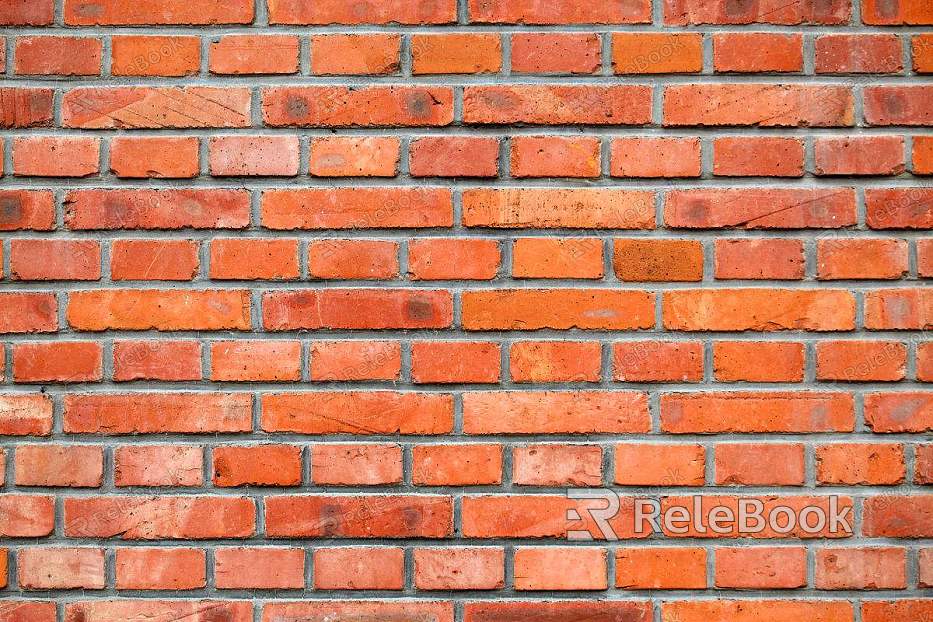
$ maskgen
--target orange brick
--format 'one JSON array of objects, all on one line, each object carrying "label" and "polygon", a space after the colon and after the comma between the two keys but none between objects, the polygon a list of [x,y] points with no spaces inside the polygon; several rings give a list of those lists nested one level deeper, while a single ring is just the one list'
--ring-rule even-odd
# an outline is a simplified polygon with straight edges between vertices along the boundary
[{"label": "orange brick", "polygon": [[597,279],[604,277],[603,242],[600,238],[520,238],[514,241],[512,251],[512,275],[517,278],[550,278],[555,279],[564,278]]},{"label": "orange brick", "polygon": [[650,178],[699,177],[701,170],[700,155],[701,151],[699,139],[663,138],[622,138],[612,140],[610,174],[615,177],[643,177]]},{"label": "orange brick", "polygon": [[310,354],[310,379],[320,381],[398,380],[401,368],[401,347],[399,342],[383,341],[316,341],[311,343]]},{"label": "orange brick", "polygon": [[601,64],[601,46],[599,37],[595,34],[579,33],[513,33],[511,37],[511,68],[514,73],[585,74],[592,74],[597,72]]},{"label": "orange brick", "polygon": [[518,485],[541,486],[599,486],[602,482],[602,449],[598,446],[542,444],[513,448],[513,482]]},{"label": "orange brick", "polygon": [[694,33],[614,33],[612,41],[614,70],[616,74],[698,73],[702,70],[702,36]]},{"label": "orange brick", "polygon": [[99,39],[91,38],[40,36],[16,37],[14,55],[14,73],[24,75],[100,76],[103,45]]},{"label": "orange brick", "polygon": [[408,245],[409,255],[409,275],[412,280],[444,280],[448,279],[469,280],[489,280],[494,278],[498,272],[501,258],[501,254],[498,243],[494,240],[438,238],[431,239],[425,238],[411,240]]},{"label": "orange brick", "polygon": [[576,138],[552,136],[534,137],[517,136],[511,140],[511,173],[513,177],[559,177],[594,178],[600,176],[600,141],[595,138]]},{"label": "orange brick", "polygon": [[397,445],[336,444],[332,445],[317,444],[311,447],[311,476],[314,483],[320,485],[348,485],[357,486],[397,484],[402,481],[402,449]]},{"label": "orange brick", "polygon": [[61,177],[87,177],[98,173],[100,169],[100,139],[87,137],[29,137],[13,139],[13,173],[18,176]]},{"label": "orange brick", "polygon": [[227,35],[211,43],[210,50],[209,66],[211,73],[225,75],[278,74],[293,74],[298,71],[299,53],[299,37],[291,35]]},{"label": "orange brick", "polygon": [[188,36],[133,36],[112,36],[112,74],[116,76],[152,76],[181,77],[197,74],[200,68],[200,41],[198,37]]},{"label": "orange brick", "polygon": [[800,382],[804,379],[805,352],[803,343],[739,341],[715,341],[713,347],[713,362],[715,379],[722,382]]},{"label": "orange brick", "polygon": [[755,547],[743,548],[723,547],[715,549],[715,586],[719,588],[748,589],[791,589],[805,587],[807,582],[807,551],[802,547]]},{"label": "orange brick", "polygon": [[308,271],[311,278],[328,279],[345,279],[382,280],[396,278],[399,274],[398,251],[398,243],[390,241],[362,240],[314,240],[309,245]]},{"label": "orange brick", "polygon": [[490,138],[446,136],[421,138],[411,142],[410,163],[411,175],[417,177],[494,177],[498,175],[499,139]]},{"label": "orange brick", "polygon": [[782,486],[800,486],[804,484],[805,472],[804,446],[800,444],[770,443],[721,443],[716,445],[715,454],[716,485]]},{"label": "orange brick", "polygon": [[794,138],[758,137],[727,137],[715,138],[713,142],[713,174],[719,176],[756,176],[801,177],[804,173],[804,161],[805,153],[803,140]]},{"label": "orange brick", "polygon": [[445,547],[436,549],[432,548],[416,548],[413,555],[415,570],[415,587],[420,590],[482,590],[501,589],[504,585],[504,552],[501,548],[485,547]]},{"label": "orange brick", "polygon": [[315,176],[330,177],[395,177],[398,171],[400,155],[400,142],[398,138],[369,137],[329,137],[312,139],[310,150],[310,173]]},{"label": "orange brick", "polygon": [[199,589],[206,586],[205,552],[201,550],[186,548],[163,548],[134,547],[130,548],[117,548],[116,553],[116,588],[126,590],[186,590]]},{"label": "orange brick", "polygon": [[92,342],[74,342],[54,341],[39,343],[17,343],[13,349],[13,380],[18,383],[71,382],[82,382],[99,381],[102,377],[102,348],[100,344]]},{"label": "orange brick", "polygon": [[350,548],[325,548],[317,549],[314,554],[314,587],[319,590],[402,590],[404,583],[403,573],[404,557],[402,548],[374,547],[354,547]]},{"label": "orange brick", "polygon": [[301,448],[297,446],[264,444],[253,446],[221,446],[213,448],[213,484],[219,487],[232,487],[249,485],[260,486],[295,486],[301,484]]},{"label": "orange brick", "polygon": [[294,279],[299,277],[298,256],[298,241],[293,239],[226,239],[214,238],[210,245],[210,276],[214,279]]},{"label": "orange brick", "polygon": [[615,587],[625,589],[702,589],[706,587],[706,551],[700,548],[688,548],[656,547],[642,548],[620,548],[615,551],[616,566],[615,573]]},{"label": "orange brick", "polygon": [[99,487],[103,480],[103,450],[99,447],[79,445],[21,445],[15,449],[14,461],[16,472],[15,482],[17,486],[79,487]]},{"label": "orange brick", "polygon": [[903,54],[900,38],[893,34],[834,34],[817,36],[815,43],[815,73],[895,73],[903,70]]},{"label": "orange brick", "polygon": [[334,34],[311,36],[311,73],[322,75],[385,75],[399,72],[401,36],[392,34],[375,34],[353,35]]},{"label": "orange brick", "polygon": [[192,178],[198,175],[200,166],[199,159],[199,140],[195,137],[116,137],[111,140],[110,151],[110,168],[112,173],[121,178]]},{"label": "orange brick", "polygon": [[296,176],[299,170],[299,140],[297,136],[226,136],[211,138],[209,142],[209,165],[211,174],[215,176]]},{"label": "orange brick", "polygon": [[461,74],[498,73],[502,65],[501,40],[499,34],[471,34],[437,34],[413,35],[411,40],[412,56],[412,71],[415,75],[432,74]]},{"label": "orange brick", "polygon": [[704,271],[702,242],[690,240],[655,240],[619,238],[615,240],[613,263],[616,276],[623,281],[702,281]]},{"label": "orange brick", "polygon": [[680,444],[674,445],[662,444],[623,443],[615,445],[615,483],[624,486],[703,486],[705,478],[705,460],[703,447],[699,445]]},{"label": "orange brick", "polygon": [[799,72],[803,70],[803,36],[798,34],[750,33],[718,33],[713,36],[713,50],[714,68],[716,72]]},{"label": "orange brick", "polygon": [[801,240],[781,239],[720,239],[715,241],[715,275],[717,279],[782,280],[796,280],[803,279],[805,275],[804,245]]},{"label": "orange brick", "polygon": [[607,586],[607,558],[605,549],[586,547],[521,547],[516,549],[514,561],[515,589],[519,591],[538,590],[605,590]]},{"label": "orange brick", "polygon": [[301,589],[305,587],[304,573],[305,559],[305,551],[297,548],[267,547],[244,547],[240,548],[225,547],[214,550],[216,586],[221,589]]},{"label": "orange brick", "polygon": [[904,450],[900,444],[890,443],[835,443],[816,446],[816,476],[818,483],[830,485],[888,485],[902,483],[905,477]]},{"label": "orange brick", "polygon": [[483,342],[451,342],[434,341],[430,342],[413,342],[412,347],[412,380],[416,383],[498,383],[500,376],[500,348],[498,344]]},{"label": "orange brick", "polygon": [[552,342],[521,342],[513,343],[510,350],[510,368],[512,380],[516,382],[599,382],[601,366],[601,343],[595,342],[550,341]]},{"label": "orange brick", "polygon": [[631,341],[614,343],[613,348],[613,380],[628,382],[698,382],[703,379],[704,355],[702,342]]},{"label": "orange brick", "polygon": [[904,379],[907,360],[907,347],[900,342],[864,341],[824,341],[817,344],[816,353],[817,370],[816,375],[818,380],[832,380],[846,382],[871,381],[898,381]]},{"label": "orange brick", "polygon": [[417,485],[436,486],[458,486],[497,485],[502,482],[503,463],[501,446],[493,444],[469,444],[465,445],[418,445],[413,448],[412,482]]},{"label": "orange brick", "polygon": [[249,341],[221,341],[211,343],[211,379],[215,381],[255,381],[259,382],[296,381],[300,380],[301,343],[297,341],[270,341],[253,340]]}]

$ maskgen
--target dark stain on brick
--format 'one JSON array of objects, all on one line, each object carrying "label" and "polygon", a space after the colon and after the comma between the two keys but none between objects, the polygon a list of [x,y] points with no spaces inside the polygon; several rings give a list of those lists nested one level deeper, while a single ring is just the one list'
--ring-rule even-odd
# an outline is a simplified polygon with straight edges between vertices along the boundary
[{"label": "dark stain on brick", "polygon": [[415,297],[405,302],[404,310],[405,316],[413,320],[423,321],[431,319],[433,315],[433,308],[430,302],[425,299]]},{"label": "dark stain on brick", "polygon": [[0,223],[7,224],[19,222],[22,218],[22,213],[23,209],[21,196],[17,194],[12,194],[0,197]]},{"label": "dark stain on brick", "polygon": [[900,12],[900,0],[876,0],[875,5],[876,10],[875,11],[877,18],[886,19],[892,19],[897,18]]},{"label": "dark stain on brick", "polygon": [[726,16],[733,19],[742,18],[754,18],[758,13],[758,0],[726,0],[723,5],[723,9]]},{"label": "dark stain on brick", "polygon": [[294,119],[302,119],[308,116],[308,103],[304,98],[292,95],[288,97],[286,104],[286,110],[290,117]]}]

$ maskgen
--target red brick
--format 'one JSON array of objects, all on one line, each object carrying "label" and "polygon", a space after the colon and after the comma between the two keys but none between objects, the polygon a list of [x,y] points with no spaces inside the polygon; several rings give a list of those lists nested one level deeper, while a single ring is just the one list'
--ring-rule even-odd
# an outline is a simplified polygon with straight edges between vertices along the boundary
[{"label": "red brick", "polygon": [[110,171],[120,178],[192,178],[197,176],[200,168],[198,148],[199,140],[195,137],[114,137],[110,144]]},{"label": "red brick", "polygon": [[521,85],[517,86],[465,86],[463,119],[466,124],[496,124],[500,125],[522,123],[534,125],[641,125],[651,122],[651,87],[632,85],[602,86],[556,85]]},{"label": "red brick", "polygon": [[111,289],[70,292],[67,311],[68,324],[74,329],[84,331],[125,330],[157,330],[164,331],[187,330],[247,330],[251,329],[249,292],[242,290],[128,290]]},{"label": "red brick", "polygon": [[648,292],[636,291],[568,289],[555,289],[541,290],[520,289],[516,290],[492,290],[463,292],[462,297],[462,326],[467,330],[532,330],[548,328],[562,330],[573,328],[593,330],[629,330],[650,328],[654,326],[654,295]]},{"label": "red brick", "polygon": [[917,347],[917,358],[916,369],[917,379],[924,382],[933,382],[933,343],[920,343]]},{"label": "red brick", "polygon": [[604,276],[603,252],[603,242],[600,238],[584,237],[550,238],[520,238],[513,241],[512,254],[512,276],[518,278],[541,278],[599,279]]},{"label": "red brick", "polygon": [[[354,434],[358,435],[389,434],[408,434],[421,435],[450,433],[453,425],[453,396],[442,394],[407,393],[385,391],[359,392],[336,391],[332,392],[263,394],[261,429],[267,432],[293,432],[309,434]],[[334,418],[334,413],[341,413],[339,418]]]},{"label": "red brick", "polygon": [[663,299],[664,325],[668,330],[695,331],[722,331],[749,330],[767,332],[784,330],[833,331],[853,330],[855,326],[855,300],[850,292],[841,290],[708,289],[704,290],[681,290],[665,292]]},{"label": "red brick", "polygon": [[103,476],[103,452],[100,447],[77,445],[19,445],[15,452],[16,486],[81,487],[100,487]]},{"label": "red brick", "polygon": [[850,188],[814,189],[773,189],[734,188],[730,189],[693,189],[668,191],[665,202],[665,222],[668,227],[681,228],[793,229],[816,228],[838,228],[856,224],[856,207],[854,191]]},{"label": "red brick", "polygon": [[15,128],[48,127],[52,126],[53,120],[53,90],[44,88],[0,88],[0,128]]},{"label": "red brick", "polygon": [[[850,0],[831,0],[827,2],[815,3],[806,2],[789,4],[780,0],[767,0],[751,3],[737,3],[726,0],[664,0],[664,25],[669,26],[679,26],[701,24],[754,24],[758,23],[792,25],[843,25],[849,22],[851,11]],[[693,619],[684,618],[683,622],[694,622]]]},{"label": "red brick", "polygon": [[298,70],[300,42],[298,37],[293,35],[226,35],[210,44],[209,71],[214,74],[231,75],[272,74],[295,74]]},{"label": "red brick", "polygon": [[918,586],[922,587],[930,587],[933,583],[933,549],[928,548],[918,550],[919,578]]},{"label": "red brick", "polygon": [[352,485],[356,486],[398,484],[402,482],[402,453],[399,445],[383,445],[341,444],[328,445],[318,444],[311,447],[311,480],[318,485]]},{"label": "red brick", "polygon": [[55,208],[54,199],[50,191],[17,190],[0,190],[0,231],[31,230],[49,231],[55,229]]},{"label": "red brick", "polygon": [[607,586],[607,554],[605,549],[588,547],[520,547],[515,550],[514,567],[515,589],[519,591],[536,590],[605,590]]},{"label": "red brick", "polygon": [[445,136],[420,138],[411,142],[410,165],[411,175],[417,177],[494,177],[498,176],[499,141],[495,138]]},{"label": "red brick", "polygon": [[222,446],[213,448],[213,484],[219,487],[232,487],[248,485],[259,486],[293,486],[301,484],[301,448],[297,446],[264,444],[252,446]]},{"label": "red brick", "polygon": [[601,367],[601,344],[596,342],[551,341],[524,341],[511,344],[510,351],[510,371],[513,382],[599,382]]},{"label": "red brick", "polygon": [[601,66],[601,45],[599,37],[595,34],[581,33],[513,33],[511,37],[511,68],[513,73],[587,74],[595,74]]},{"label": "red brick", "polygon": [[141,340],[139,341],[114,341],[113,352],[114,381],[150,380],[173,381],[201,380],[201,344],[195,341],[183,341]]},{"label": "red brick", "polygon": [[71,394],[64,397],[64,429],[65,433],[104,434],[109,435],[143,433],[155,434],[162,433],[245,432],[251,429],[252,396],[246,393],[204,393],[200,392],[178,393],[143,393]]},{"label": "red brick", "polygon": [[890,620],[902,620],[906,622],[922,622],[933,613],[933,600],[927,599],[902,599],[895,601],[867,601],[862,604],[862,622],[886,622]]},{"label": "red brick", "polygon": [[308,254],[308,271],[310,277],[319,279],[356,280],[387,280],[397,278],[399,274],[398,243],[393,241],[369,240],[350,240],[329,239],[312,241],[309,245]]},{"label": "red brick", "polygon": [[472,392],[463,394],[463,429],[466,434],[541,434],[646,433],[650,427],[646,394],[632,391],[599,392],[595,391],[501,391],[497,392]]},{"label": "red brick", "polygon": [[426,3],[420,2],[414,3],[403,0],[363,0],[352,5],[348,5],[341,0],[323,0],[312,3],[296,2],[292,0],[269,0],[269,17],[272,24],[326,25],[333,24],[388,24],[395,23],[411,25],[424,24],[445,24],[454,22],[456,18],[456,7],[455,0],[442,0]]},{"label": "red brick", "polygon": [[401,37],[396,34],[329,34],[311,36],[311,73],[318,75],[386,75],[398,73],[400,65],[400,53]]},{"label": "red brick", "polygon": [[612,24],[649,23],[651,19],[651,4],[649,0],[609,0],[599,3],[579,3],[572,0],[555,0],[546,4],[530,0],[469,0],[468,6],[470,21],[474,23],[531,24],[557,25],[562,24]]},{"label": "red brick", "polygon": [[49,436],[52,427],[53,407],[51,398],[44,394],[25,394],[21,393],[11,394],[0,394],[0,435],[9,436]]},{"label": "red brick", "polygon": [[100,139],[86,137],[29,137],[13,139],[13,173],[18,176],[57,177],[87,177],[98,173],[100,168]]},{"label": "red brick", "polygon": [[669,178],[676,177],[699,177],[701,173],[700,142],[698,138],[621,138],[612,140],[610,172],[613,177]]},{"label": "red brick", "polygon": [[869,393],[864,396],[865,423],[874,433],[917,432],[925,432],[933,430],[933,394],[921,392],[903,392],[899,393]]},{"label": "red brick", "polygon": [[926,290],[877,290],[866,292],[865,301],[865,313],[864,326],[870,330],[924,330],[933,327],[933,293]]},{"label": "red brick", "polygon": [[612,33],[612,60],[614,72],[618,74],[700,73],[703,65],[702,52],[702,35],[695,33]]},{"label": "red brick", "polygon": [[62,280],[95,281],[101,277],[101,253],[99,243],[93,240],[33,239],[15,239],[11,241],[10,264],[10,275],[13,280],[34,281]]},{"label": "red brick", "polygon": [[102,349],[100,344],[92,342],[76,342],[55,341],[36,343],[17,343],[13,349],[13,381],[19,383],[34,383],[57,382],[67,383],[100,381],[102,377]]},{"label": "red brick", "polygon": [[53,532],[55,525],[55,501],[53,496],[13,494],[0,494],[0,537],[21,538],[36,538],[48,536]]},{"label": "red brick", "polygon": [[299,138],[290,136],[228,136],[211,138],[209,144],[209,159],[210,173],[215,176],[294,176],[298,174],[299,166]]},{"label": "red brick", "polygon": [[27,548],[20,551],[17,558],[18,566],[18,577],[20,588],[28,590],[85,589],[103,589],[105,585],[104,556],[103,549],[86,547],[76,548],[51,547]]},{"label": "red brick", "polygon": [[713,35],[713,54],[714,68],[716,72],[801,72],[803,68],[803,43],[802,34],[753,33],[719,33]]},{"label": "red brick", "polygon": [[854,100],[851,88],[846,86],[830,86],[734,83],[730,84],[704,84],[667,86],[664,90],[664,126],[749,126],[772,127],[839,127],[852,126],[854,121]]},{"label": "red brick", "polygon": [[[914,482],[918,484],[928,485],[933,483],[933,445],[918,445],[916,448],[916,458]],[[933,580],[933,576],[930,576],[931,580]]]},{"label": "red brick", "polygon": [[817,446],[815,451],[816,465],[816,478],[819,483],[831,485],[889,485],[903,482],[905,473],[903,446],[898,444],[860,443],[834,443]]},{"label": "red brick", "polygon": [[341,86],[317,86],[287,87],[266,87],[262,91],[262,110],[264,123],[271,127],[368,127],[447,126],[453,121],[453,93],[449,87],[386,87],[376,86],[352,89]]},{"label": "red brick", "polygon": [[642,548],[620,548],[615,550],[615,587],[625,589],[703,589],[707,586],[706,579],[706,551],[700,548],[653,547]]},{"label": "red brick", "polygon": [[245,601],[194,600],[119,599],[121,600],[101,600],[70,602],[65,607],[65,622],[76,622],[99,620],[157,619],[161,616],[171,619],[183,619],[187,622],[210,622],[212,617],[219,616],[230,622],[250,622],[253,618],[252,603]]},{"label": "red brick", "polygon": [[862,20],[864,24],[881,25],[918,24],[933,24],[933,7],[922,0],[902,0],[893,4],[880,0],[865,0],[864,5],[861,10]]},{"label": "red brick", "polygon": [[801,177],[804,173],[804,145],[802,140],[797,138],[749,137],[727,137],[715,138],[713,142],[713,174],[719,176],[754,176]]},{"label": "red brick", "polygon": [[449,538],[453,531],[453,506],[451,497],[434,495],[371,495],[331,496],[319,494],[266,497],[265,506],[266,532],[269,537],[288,537],[405,538]]},{"label": "red brick", "polygon": [[818,550],[816,554],[815,585],[817,589],[826,590],[867,589],[904,589],[906,585],[906,550],[901,548],[867,548],[830,548]]},{"label": "red brick", "polygon": [[304,573],[305,551],[301,549],[273,547],[232,548],[224,547],[215,550],[215,576],[216,586],[221,589],[301,589],[305,587]]},{"label": "red brick", "polygon": [[409,278],[415,281],[426,280],[491,280],[497,276],[501,259],[501,252],[497,241],[479,239],[431,238],[411,239],[408,245]]},{"label": "red brick", "polygon": [[502,53],[501,38],[499,34],[472,33],[455,34],[416,34],[411,37],[412,59],[412,71],[413,75],[434,74],[465,74],[498,73],[502,66]]},{"label": "red brick", "polygon": [[901,38],[893,34],[833,34],[818,36],[815,41],[815,73],[870,73],[874,74],[891,73],[900,73],[903,69]]},{"label": "red brick", "polygon": [[319,381],[398,380],[401,369],[401,347],[399,342],[365,340],[367,341],[316,341],[311,343],[310,354],[310,379]]},{"label": "red brick", "polygon": [[156,280],[189,281],[196,277],[199,271],[199,243],[193,240],[148,240],[114,240],[111,247],[110,256],[111,278],[116,281],[125,280]]},{"label": "red brick", "polygon": [[257,340],[220,341],[211,343],[211,381],[235,381],[269,382],[298,381],[301,377],[301,342],[292,340],[286,341],[274,340],[267,341]]},{"label": "red brick", "polygon": [[773,238],[771,239],[716,239],[715,244],[715,275],[716,279],[763,280],[799,280],[805,277],[805,263],[803,242],[799,240]]},{"label": "red brick", "polygon": [[928,126],[933,125],[933,109],[928,105],[933,93],[933,86],[919,85],[921,86],[868,86],[864,88],[863,96],[864,100],[864,116],[867,124],[877,126],[904,125]]},{"label": "red brick", "polygon": [[171,445],[133,445],[117,447],[114,452],[114,479],[117,486],[135,486],[148,487],[171,486],[201,486],[203,482],[202,471],[203,458],[201,446]]},{"label": "red brick", "polygon": [[319,290],[298,290],[270,292],[263,296],[263,324],[267,330],[276,331],[282,330],[331,328],[338,329],[386,329],[445,328],[451,325],[453,313],[453,301],[449,291],[420,289],[414,290],[382,289],[323,289]]},{"label": "red brick", "polygon": [[613,263],[615,274],[620,280],[640,282],[699,281],[703,279],[704,265],[702,242],[691,240],[615,239]]},{"label": "red brick", "polygon": [[94,538],[118,538],[130,540],[247,538],[255,534],[255,501],[246,497],[218,496],[188,496],[173,496],[69,497],[64,500],[64,532],[67,537]]},{"label": "red brick", "polygon": [[826,341],[817,343],[816,352],[816,380],[830,380],[846,382],[865,381],[898,381],[904,379],[907,360],[907,347],[900,342],[860,341]]},{"label": "red brick", "polygon": [[570,487],[589,486],[599,486],[602,482],[602,449],[598,446],[543,444],[513,448],[513,482],[518,485],[539,486],[566,486]]},{"label": "red brick", "polygon": [[[911,172],[916,175],[929,175],[933,174],[933,137],[923,136],[913,136],[912,157],[913,166]],[[931,42],[931,49],[933,49],[933,42]]]},{"label": "red brick", "polygon": [[160,0],[159,2],[127,3],[120,0],[95,0],[90,4],[84,0],[64,0],[64,16],[65,24],[73,26],[106,25],[172,25],[245,24],[252,23],[254,16],[253,0],[232,0],[221,6],[210,0]]},{"label": "red brick", "polygon": [[704,359],[703,344],[697,341],[685,342],[645,341],[626,341],[613,344],[613,380],[627,382],[699,382],[704,378],[703,363]]},{"label": "red brick", "polygon": [[365,188],[321,188],[268,190],[263,192],[261,206],[262,226],[276,230],[309,229],[354,229],[448,227],[452,225],[453,211],[451,191],[443,188]]},{"label": "red brick", "polygon": [[898,136],[878,136],[878,137],[826,138],[816,139],[814,145],[816,175],[898,175],[905,170],[904,139]]},{"label": "red brick", "polygon": [[99,39],[79,37],[28,36],[15,38],[14,62],[14,74],[25,75],[96,76],[100,75],[103,45]]},{"label": "red brick", "polygon": [[94,87],[74,88],[63,95],[61,108],[62,126],[67,128],[88,129],[243,128],[250,126],[251,96],[248,88],[200,87]]},{"label": "red brick", "polygon": [[172,36],[128,35],[126,36],[113,36],[111,42],[112,63],[111,72],[113,76],[154,76],[179,77],[197,74],[200,69],[200,38],[191,36]]},{"label": "red brick", "polygon": [[718,443],[715,449],[715,462],[716,484],[722,486],[737,485],[760,486],[803,486],[805,477],[805,465],[804,446],[800,444],[772,443]]},{"label": "red brick", "polygon": [[910,188],[866,189],[865,195],[866,205],[866,224],[873,229],[929,229],[933,227],[933,189],[918,187]]},{"label": "red brick", "polygon": [[573,600],[524,602],[503,600],[494,601],[486,600],[465,603],[464,622],[492,622],[504,620],[520,620],[537,617],[556,622],[571,622],[577,620],[586,620],[648,622],[652,619],[651,604],[646,602],[611,600]]},{"label": "red brick", "polygon": [[310,150],[310,173],[315,176],[330,177],[395,177],[398,171],[400,156],[400,139],[392,137],[330,137],[312,139]]},{"label": "red brick", "polygon": [[0,333],[39,333],[54,332],[58,329],[57,308],[57,303],[55,295],[50,293],[16,292],[2,292],[0,296]]},{"label": "red brick", "polygon": [[600,176],[600,141],[596,138],[585,138],[550,136],[516,136],[511,141],[511,157],[510,172],[513,177],[557,177],[594,178]]},{"label": "red brick", "polygon": [[[18,0],[0,5],[0,24],[7,26],[24,25],[38,26],[51,24],[54,18],[54,0]],[[24,622],[27,622],[28,618],[23,618]],[[40,622],[38,617],[35,622]]]},{"label": "red brick", "polygon": [[795,342],[737,341],[715,341],[713,345],[713,358],[714,374],[717,381],[724,382],[801,382],[804,378],[805,356],[804,344]]},{"label": "red brick", "polygon": [[222,280],[227,279],[245,279],[286,280],[299,278],[298,241],[294,239],[254,239],[236,238],[234,239],[212,239],[210,246],[210,275],[212,279]]},{"label": "red brick", "polygon": [[661,431],[674,434],[693,433],[728,433],[782,432],[789,433],[820,432],[852,432],[854,428],[854,403],[851,395],[842,393],[791,392],[710,392],[706,393],[669,393],[661,396]]},{"label": "red brick", "polygon": [[504,585],[504,551],[499,547],[446,547],[442,549],[424,548],[416,548],[413,555],[415,572],[414,579],[416,588],[420,590],[484,590],[501,589]]},{"label": "red brick", "polygon": [[494,189],[466,189],[463,193],[463,224],[468,227],[518,228],[653,229],[655,225],[654,192],[641,190],[576,188],[572,189],[516,188]]},{"label": "red brick", "polygon": [[243,229],[250,223],[249,193],[243,190],[209,189],[185,190],[168,190],[120,189],[108,190],[82,189],[69,192],[65,198],[65,226],[72,230],[121,229]]},{"label": "red brick", "polygon": [[320,590],[401,590],[404,586],[404,556],[402,548],[376,547],[353,547],[351,548],[325,548],[317,549],[314,554],[314,588]]},{"label": "red brick", "polygon": [[716,588],[749,589],[791,589],[807,587],[807,550],[802,547],[762,547],[740,548],[724,547],[715,549],[715,584]]},{"label": "red brick", "polygon": [[500,380],[500,348],[498,344],[485,342],[435,341],[412,342],[412,381],[417,384],[436,383],[494,383]]},{"label": "red brick", "polygon": [[131,548],[117,548],[115,565],[116,587],[123,590],[191,590],[206,587],[205,553],[201,550],[188,548],[163,548],[133,547]]},{"label": "red brick", "polygon": [[412,482],[417,485],[434,486],[454,486],[497,485],[502,482],[503,463],[501,446],[493,444],[468,444],[464,445],[418,445],[412,448],[413,465],[412,470]]},{"label": "red brick", "polygon": [[917,34],[911,37],[911,53],[913,60],[913,70],[918,73],[933,73],[933,34]]},{"label": "red brick", "polygon": [[4,603],[3,618],[4,622],[56,622],[57,618],[56,606],[55,602],[28,600],[9,600]]},{"label": "red brick", "polygon": [[917,240],[916,244],[918,260],[918,274],[922,277],[933,277],[933,238]]},{"label": "red brick", "polygon": [[347,600],[309,600],[296,601],[294,602],[270,602],[263,605],[263,622],[277,622],[283,620],[324,620],[334,616],[343,620],[367,620],[402,619],[413,616],[434,622],[453,622],[454,618],[453,604],[448,601],[436,601],[414,600],[399,601]]}]

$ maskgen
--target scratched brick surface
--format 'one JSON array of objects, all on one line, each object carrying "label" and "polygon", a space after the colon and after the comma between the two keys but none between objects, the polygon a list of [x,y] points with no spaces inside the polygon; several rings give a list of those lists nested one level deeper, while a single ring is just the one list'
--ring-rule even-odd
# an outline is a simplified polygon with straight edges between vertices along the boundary
[{"label": "scratched brick surface", "polygon": [[[933,1],[910,0],[0,0],[0,622],[354,622],[384,620],[412,622],[931,622],[933,617],[933,239]],[[644,499],[668,513],[738,508],[747,501],[803,514],[843,508],[852,528],[768,525],[753,534],[732,523],[713,531],[709,514],[680,528],[640,529],[634,518]]]}]

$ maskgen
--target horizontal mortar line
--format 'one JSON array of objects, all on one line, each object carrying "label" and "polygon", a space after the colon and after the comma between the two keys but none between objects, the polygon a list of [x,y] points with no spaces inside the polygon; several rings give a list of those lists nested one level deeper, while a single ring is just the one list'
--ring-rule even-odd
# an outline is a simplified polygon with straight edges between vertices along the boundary
[{"label": "horizontal mortar line", "polygon": [[933,85],[933,75],[882,74],[724,73],[717,74],[691,73],[588,75],[521,74],[506,76],[494,73],[476,74],[421,74],[410,77],[398,75],[362,76],[302,75],[296,74],[266,74],[251,76],[209,74],[183,77],[109,76],[70,76],[0,75],[0,86],[10,87],[59,88],[63,93],[77,89],[104,90],[131,87],[143,88],[166,87],[191,88],[207,87],[248,88],[268,88],[283,87],[298,88],[328,86],[352,89],[362,87],[393,87],[401,89],[432,87],[471,87],[576,86],[660,87],[677,85],[718,84],[729,87],[745,84],[796,86],[840,86],[858,89],[881,86],[915,87]]},{"label": "horizontal mortar line", "polygon": [[[110,129],[58,127],[6,128],[0,131],[0,136],[10,139],[45,136],[92,136],[100,138],[192,137],[207,138],[254,136],[278,136],[282,135],[314,138],[367,137],[391,137],[416,139],[424,137],[437,137],[460,133],[467,137],[506,138],[526,134],[581,138],[593,137],[620,138],[644,134],[661,137],[678,138],[693,138],[699,136],[710,136],[718,138],[778,137],[795,138],[837,138],[841,132],[847,137],[851,135],[896,135],[933,136],[933,127],[900,125],[876,126],[804,127],[780,126],[769,127],[732,125],[714,126],[608,125],[579,124],[537,125],[519,124],[506,124],[427,126],[329,127],[279,127],[263,126],[239,128],[131,128]],[[834,176],[834,178],[871,179],[879,176]],[[761,176],[755,178],[796,179],[796,177]],[[326,177],[334,181],[343,177]],[[170,180],[150,178],[162,182]],[[134,178],[119,178],[130,181]]]}]

